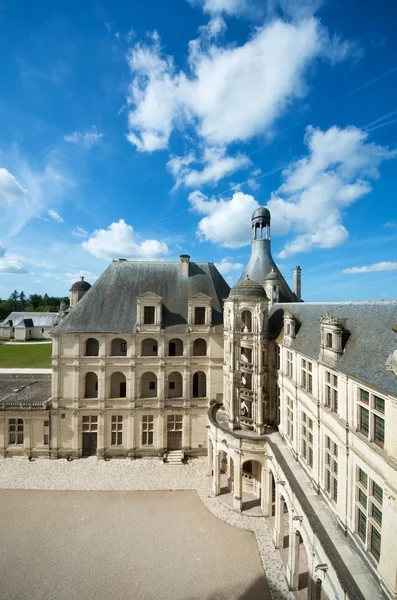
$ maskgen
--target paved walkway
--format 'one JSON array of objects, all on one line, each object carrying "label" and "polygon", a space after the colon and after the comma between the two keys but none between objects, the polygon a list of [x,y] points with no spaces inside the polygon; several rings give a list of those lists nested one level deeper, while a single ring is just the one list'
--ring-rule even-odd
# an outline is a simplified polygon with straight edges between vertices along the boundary
[{"label": "paved walkway", "polygon": [[15,375],[40,375],[42,374],[49,375],[53,374],[51,369],[39,368],[35,369],[29,368],[0,368],[0,374]]},{"label": "paved walkway", "polygon": [[283,600],[294,597],[288,589],[280,553],[274,548],[269,528],[265,519],[243,515],[234,511],[222,502],[218,497],[214,497],[209,487],[209,479],[206,475],[207,459],[197,459],[190,461],[185,465],[167,465],[158,460],[139,459],[133,461],[126,459],[120,460],[102,461],[93,457],[69,462],[63,459],[53,461],[46,459],[31,461],[24,459],[0,459],[0,489],[53,490],[196,490],[200,498],[207,508],[217,517],[228,524],[241,529],[254,532],[272,600]]}]

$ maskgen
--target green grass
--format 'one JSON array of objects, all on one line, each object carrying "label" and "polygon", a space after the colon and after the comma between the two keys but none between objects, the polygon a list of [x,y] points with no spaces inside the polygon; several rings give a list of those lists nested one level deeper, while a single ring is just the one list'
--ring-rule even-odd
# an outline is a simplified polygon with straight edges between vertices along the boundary
[{"label": "green grass", "polygon": [[51,360],[52,344],[13,345],[9,344],[5,345],[0,345],[0,368],[50,368],[51,364]]}]

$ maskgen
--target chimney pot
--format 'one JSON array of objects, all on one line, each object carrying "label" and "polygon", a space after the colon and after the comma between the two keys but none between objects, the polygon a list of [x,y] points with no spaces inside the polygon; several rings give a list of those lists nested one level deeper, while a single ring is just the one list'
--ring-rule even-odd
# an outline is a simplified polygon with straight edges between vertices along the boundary
[{"label": "chimney pot", "polygon": [[296,296],[298,301],[301,301],[301,268],[298,264],[294,269],[294,292]]},{"label": "chimney pot", "polygon": [[180,257],[181,264],[180,267],[180,272],[182,277],[188,277],[189,275],[189,270],[190,256],[186,254],[181,254]]}]

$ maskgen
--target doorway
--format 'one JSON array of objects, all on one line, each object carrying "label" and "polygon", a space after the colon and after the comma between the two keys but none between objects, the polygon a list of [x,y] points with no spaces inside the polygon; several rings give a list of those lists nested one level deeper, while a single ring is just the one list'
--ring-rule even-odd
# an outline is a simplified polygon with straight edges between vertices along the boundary
[{"label": "doorway", "polygon": [[182,423],[183,415],[167,415],[167,450],[180,450],[182,447]]},{"label": "doorway", "polygon": [[96,455],[97,447],[97,441],[98,419],[97,415],[86,415],[82,417],[82,456],[85,457],[92,456]]}]

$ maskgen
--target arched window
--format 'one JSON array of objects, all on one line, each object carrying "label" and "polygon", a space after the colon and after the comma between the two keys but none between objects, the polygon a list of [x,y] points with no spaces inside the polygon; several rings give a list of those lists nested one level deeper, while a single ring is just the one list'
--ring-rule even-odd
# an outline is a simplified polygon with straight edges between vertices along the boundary
[{"label": "arched window", "polygon": [[120,372],[116,372],[111,375],[110,386],[110,398],[126,398],[126,378],[124,374]]},{"label": "arched window", "polygon": [[204,339],[200,338],[197,339],[193,341],[193,356],[206,356],[207,354],[207,343]]},{"label": "arched window", "polygon": [[142,350],[141,355],[144,356],[157,356],[158,354],[158,343],[155,339],[149,338],[142,340]]},{"label": "arched window", "polygon": [[241,315],[242,326],[242,330],[246,332],[251,332],[252,330],[252,316],[250,311],[248,310],[244,310]]},{"label": "arched window", "polygon": [[93,338],[89,338],[86,342],[85,349],[85,355],[88,356],[98,356],[99,354],[99,341]]},{"label": "arched window", "polygon": [[116,338],[112,340],[111,345],[111,356],[126,356],[127,354],[127,344],[126,340],[120,338]]},{"label": "arched window", "polygon": [[85,377],[85,386],[84,397],[87,398],[98,398],[98,378],[95,372],[88,372]]},{"label": "arched window", "polygon": [[171,372],[168,378],[168,398],[183,398],[183,380],[182,375],[178,372]]},{"label": "arched window", "polygon": [[147,372],[142,375],[141,380],[141,398],[153,398],[157,397],[157,376],[152,372]]},{"label": "arched window", "polygon": [[182,340],[176,338],[169,340],[168,349],[168,356],[183,356],[183,344]]},{"label": "arched window", "polygon": [[206,396],[206,376],[204,372],[199,371],[199,372],[194,373],[193,378],[193,398],[205,398]]}]

